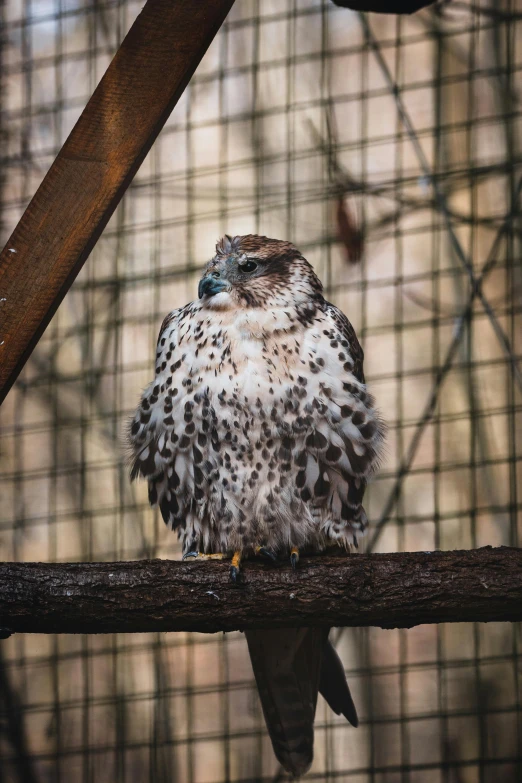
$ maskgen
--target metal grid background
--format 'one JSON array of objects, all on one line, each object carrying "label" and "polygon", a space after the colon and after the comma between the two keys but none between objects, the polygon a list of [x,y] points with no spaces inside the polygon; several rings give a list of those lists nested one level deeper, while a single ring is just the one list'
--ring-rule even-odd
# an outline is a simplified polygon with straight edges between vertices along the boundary
[{"label": "metal grid background", "polygon": [[[517,544],[520,521],[521,425],[521,278],[518,192],[521,173],[521,122],[522,8],[514,1],[453,2],[403,18],[366,16],[312,0],[239,0],[2,409],[0,425],[0,558],[4,560],[88,560],[180,555],[176,542],[147,504],[144,486],[130,487],[121,444],[124,422],[151,376],[156,335],[164,313],[195,297],[197,275],[219,235],[253,232],[294,240],[321,275],[329,297],[349,315],[365,345],[367,380],[390,427],[386,462],[368,493],[367,512],[374,526],[368,546],[385,551]],[[195,783],[284,780],[267,738],[242,635],[153,634],[73,637],[14,636],[0,647],[0,783],[43,781],[177,781]],[[408,631],[335,631],[362,721],[356,732],[319,702],[316,725],[316,759],[307,780],[361,783],[508,783],[522,779],[519,629],[513,625],[424,626]],[[1,46],[2,236],[6,239],[80,113],[141,5],[130,0],[4,0]]]}]

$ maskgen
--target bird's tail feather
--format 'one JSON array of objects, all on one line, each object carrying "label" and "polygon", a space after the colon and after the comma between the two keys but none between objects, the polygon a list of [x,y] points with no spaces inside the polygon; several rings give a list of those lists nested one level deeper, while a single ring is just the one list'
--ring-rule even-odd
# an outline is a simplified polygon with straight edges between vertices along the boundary
[{"label": "bird's tail feather", "polygon": [[319,688],[320,692],[334,712],[339,715],[343,714],[354,727],[358,727],[358,718],[355,706],[346,679],[344,667],[335,649],[326,636],[323,652]]},{"label": "bird's tail feather", "polygon": [[287,628],[274,630],[255,630],[245,631],[253,668],[267,726],[276,757],[287,771],[296,776],[303,775],[309,768],[313,759],[313,726],[316,708],[324,643],[324,630],[315,628]]},{"label": "bird's tail feather", "polygon": [[303,775],[309,768],[313,760],[314,721],[318,690],[336,714],[343,714],[354,727],[358,726],[358,717],[346,679],[342,662],[328,638],[329,629],[311,628],[286,628],[274,630],[253,630],[245,631],[253,668],[267,726],[276,757],[288,772],[297,776]]}]

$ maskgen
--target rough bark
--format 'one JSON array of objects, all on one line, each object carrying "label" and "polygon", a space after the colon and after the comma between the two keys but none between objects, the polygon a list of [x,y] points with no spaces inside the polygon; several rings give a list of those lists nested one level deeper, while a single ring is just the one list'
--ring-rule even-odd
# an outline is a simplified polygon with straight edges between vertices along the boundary
[{"label": "rough bark", "polygon": [[514,621],[522,619],[522,549],[485,547],[479,550],[312,557],[302,558],[296,573],[285,564],[275,566],[256,561],[244,563],[242,584],[230,583],[228,562],[205,561],[185,563],[161,560],[101,563],[44,564],[40,563],[0,563],[0,624],[7,632],[82,633],[169,631],[215,632],[251,628],[274,628],[286,626],[353,626],[408,627],[428,623],[475,621]]}]

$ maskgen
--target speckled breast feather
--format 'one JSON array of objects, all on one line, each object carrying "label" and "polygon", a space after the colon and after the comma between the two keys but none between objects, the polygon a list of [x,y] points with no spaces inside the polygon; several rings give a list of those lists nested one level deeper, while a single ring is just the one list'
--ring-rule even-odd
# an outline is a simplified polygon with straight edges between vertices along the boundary
[{"label": "speckled breast feather", "polygon": [[[383,438],[383,426],[364,383],[362,351],[350,322],[338,309],[323,299],[321,285],[309,264],[291,244],[250,236],[222,239],[204,274],[220,276],[223,292],[203,298],[169,314],[162,325],[157,348],[155,378],[144,393],[128,432],[132,451],[132,479],[141,476],[148,480],[150,504],[158,504],[165,522],[179,533],[185,551],[252,553],[257,546],[267,546],[278,552],[293,547],[320,549],[332,542],[351,547],[368,524],[362,503],[367,480],[376,467]],[[247,279],[235,264],[242,258],[255,258],[256,273]]]}]

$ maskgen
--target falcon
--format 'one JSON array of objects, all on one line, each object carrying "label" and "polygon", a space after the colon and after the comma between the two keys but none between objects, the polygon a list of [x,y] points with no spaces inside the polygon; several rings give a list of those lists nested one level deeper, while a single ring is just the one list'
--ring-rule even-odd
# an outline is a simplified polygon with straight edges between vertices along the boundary
[{"label": "falcon", "polygon": [[[147,478],[150,504],[159,507],[165,523],[179,534],[185,559],[231,557],[230,578],[241,582],[241,561],[246,557],[287,558],[296,569],[301,551],[320,552],[333,544],[351,552],[368,524],[362,501],[368,479],[377,468],[385,430],[364,381],[362,351],[351,323],[342,312],[323,298],[322,284],[307,261],[292,243],[255,235],[225,236],[219,241],[199,283],[198,300],[168,314],[161,327],[156,350],[155,377],[145,391],[129,428],[132,479]],[[313,760],[313,724],[319,690],[334,710],[356,726],[358,721],[341,661],[328,639],[328,630],[317,628],[246,631],[246,637],[267,726],[277,758],[288,772],[302,776]]]}]

